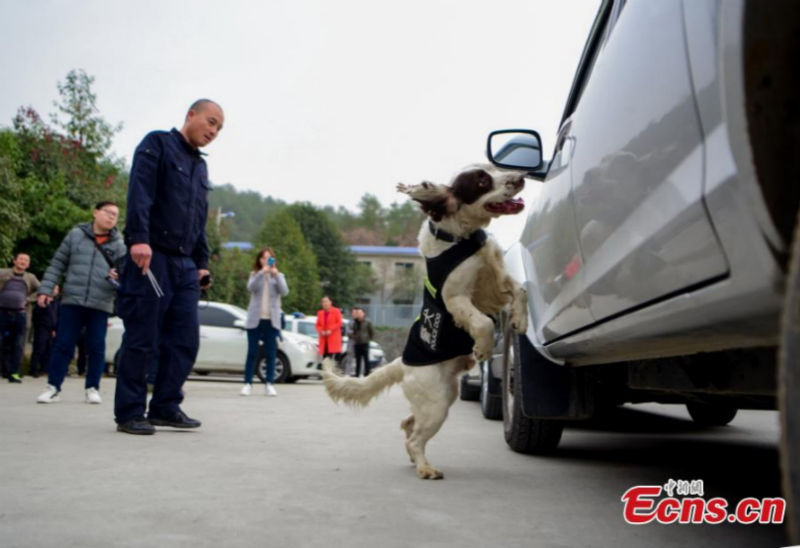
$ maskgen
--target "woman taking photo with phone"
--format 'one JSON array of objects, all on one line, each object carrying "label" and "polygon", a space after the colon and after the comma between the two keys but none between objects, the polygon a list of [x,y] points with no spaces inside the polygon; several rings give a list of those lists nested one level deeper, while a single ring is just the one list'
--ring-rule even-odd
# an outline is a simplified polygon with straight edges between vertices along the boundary
[{"label": "woman taking photo with phone", "polygon": [[267,368],[267,380],[265,390],[266,396],[278,396],[274,387],[277,347],[281,326],[281,298],[289,293],[284,274],[279,272],[273,250],[268,246],[259,251],[249,276],[247,286],[250,296],[247,319],[245,323],[248,339],[248,351],[245,366],[244,386],[241,391],[241,396],[249,396],[252,391],[252,381],[259,349],[259,342],[263,342]]}]

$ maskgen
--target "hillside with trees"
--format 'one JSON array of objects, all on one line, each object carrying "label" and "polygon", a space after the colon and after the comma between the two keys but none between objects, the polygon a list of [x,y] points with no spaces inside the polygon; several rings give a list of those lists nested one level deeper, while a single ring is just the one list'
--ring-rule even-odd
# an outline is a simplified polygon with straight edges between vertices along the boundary
[{"label": "hillside with trees", "polygon": [[[123,126],[105,121],[97,107],[97,97],[93,90],[94,78],[82,70],[72,70],[57,86],[59,95],[48,121],[31,107],[21,107],[9,126],[0,127],[0,264],[8,265],[15,250],[31,254],[31,272],[41,277],[62,239],[74,225],[91,221],[93,205],[102,200],[112,200],[120,206],[120,230],[124,230],[126,195],[129,175],[122,159],[115,157],[111,150],[113,139]],[[267,244],[274,249],[279,266],[287,275],[292,290],[283,303],[286,311],[314,312],[323,293],[329,295],[338,306],[348,307],[354,304],[357,295],[371,293],[380,282],[368,267],[358,264],[349,244],[414,246],[423,217],[412,202],[393,203],[386,207],[373,195],[365,194],[354,212],[342,207],[318,207],[309,203],[292,204],[252,191],[239,191],[230,185],[213,186],[207,231],[212,253],[210,268],[214,276],[210,299],[246,306],[248,301],[246,283],[256,253],[225,249],[222,244],[228,241],[250,241],[258,248]],[[217,219],[218,211],[233,212],[236,216]]]}]

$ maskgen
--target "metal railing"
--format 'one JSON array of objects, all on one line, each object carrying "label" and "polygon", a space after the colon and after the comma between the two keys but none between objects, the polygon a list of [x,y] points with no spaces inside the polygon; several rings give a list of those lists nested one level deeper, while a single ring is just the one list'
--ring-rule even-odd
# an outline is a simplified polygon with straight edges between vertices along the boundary
[{"label": "metal railing", "polygon": [[419,313],[421,304],[406,305],[386,304],[360,304],[359,307],[363,308],[367,316],[376,327],[410,327]]}]

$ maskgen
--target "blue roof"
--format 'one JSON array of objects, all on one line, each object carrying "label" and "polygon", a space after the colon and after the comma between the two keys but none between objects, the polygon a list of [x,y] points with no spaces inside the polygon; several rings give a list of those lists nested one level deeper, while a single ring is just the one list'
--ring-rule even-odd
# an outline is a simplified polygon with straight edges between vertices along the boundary
[{"label": "blue roof", "polygon": [[393,255],[416,256],[420,256],[419,250],[415,247],[383,246],[350,245],[351,251],[357,255]]},{"label": "blue roof", "polygon": [[250,250],[254,249],[254,245],[250,242],[226,242],[221,245],[222,248],[227,249],[231,249]]}]

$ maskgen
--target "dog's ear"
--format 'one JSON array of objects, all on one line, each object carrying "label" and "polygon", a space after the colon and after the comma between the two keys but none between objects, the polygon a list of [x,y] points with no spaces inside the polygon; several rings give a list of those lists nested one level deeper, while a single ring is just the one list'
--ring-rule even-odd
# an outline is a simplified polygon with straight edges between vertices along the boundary
[{"label": "dog's ear", "polygon": [[438,223],[442,218],[455,212],[457,208],[455,199],[449,186],[424,181],[420,184],[414,185],[406,185],[400,182],[397,187],[398,192],[404,193],[420,204],[420,208],[432,219]]}]

